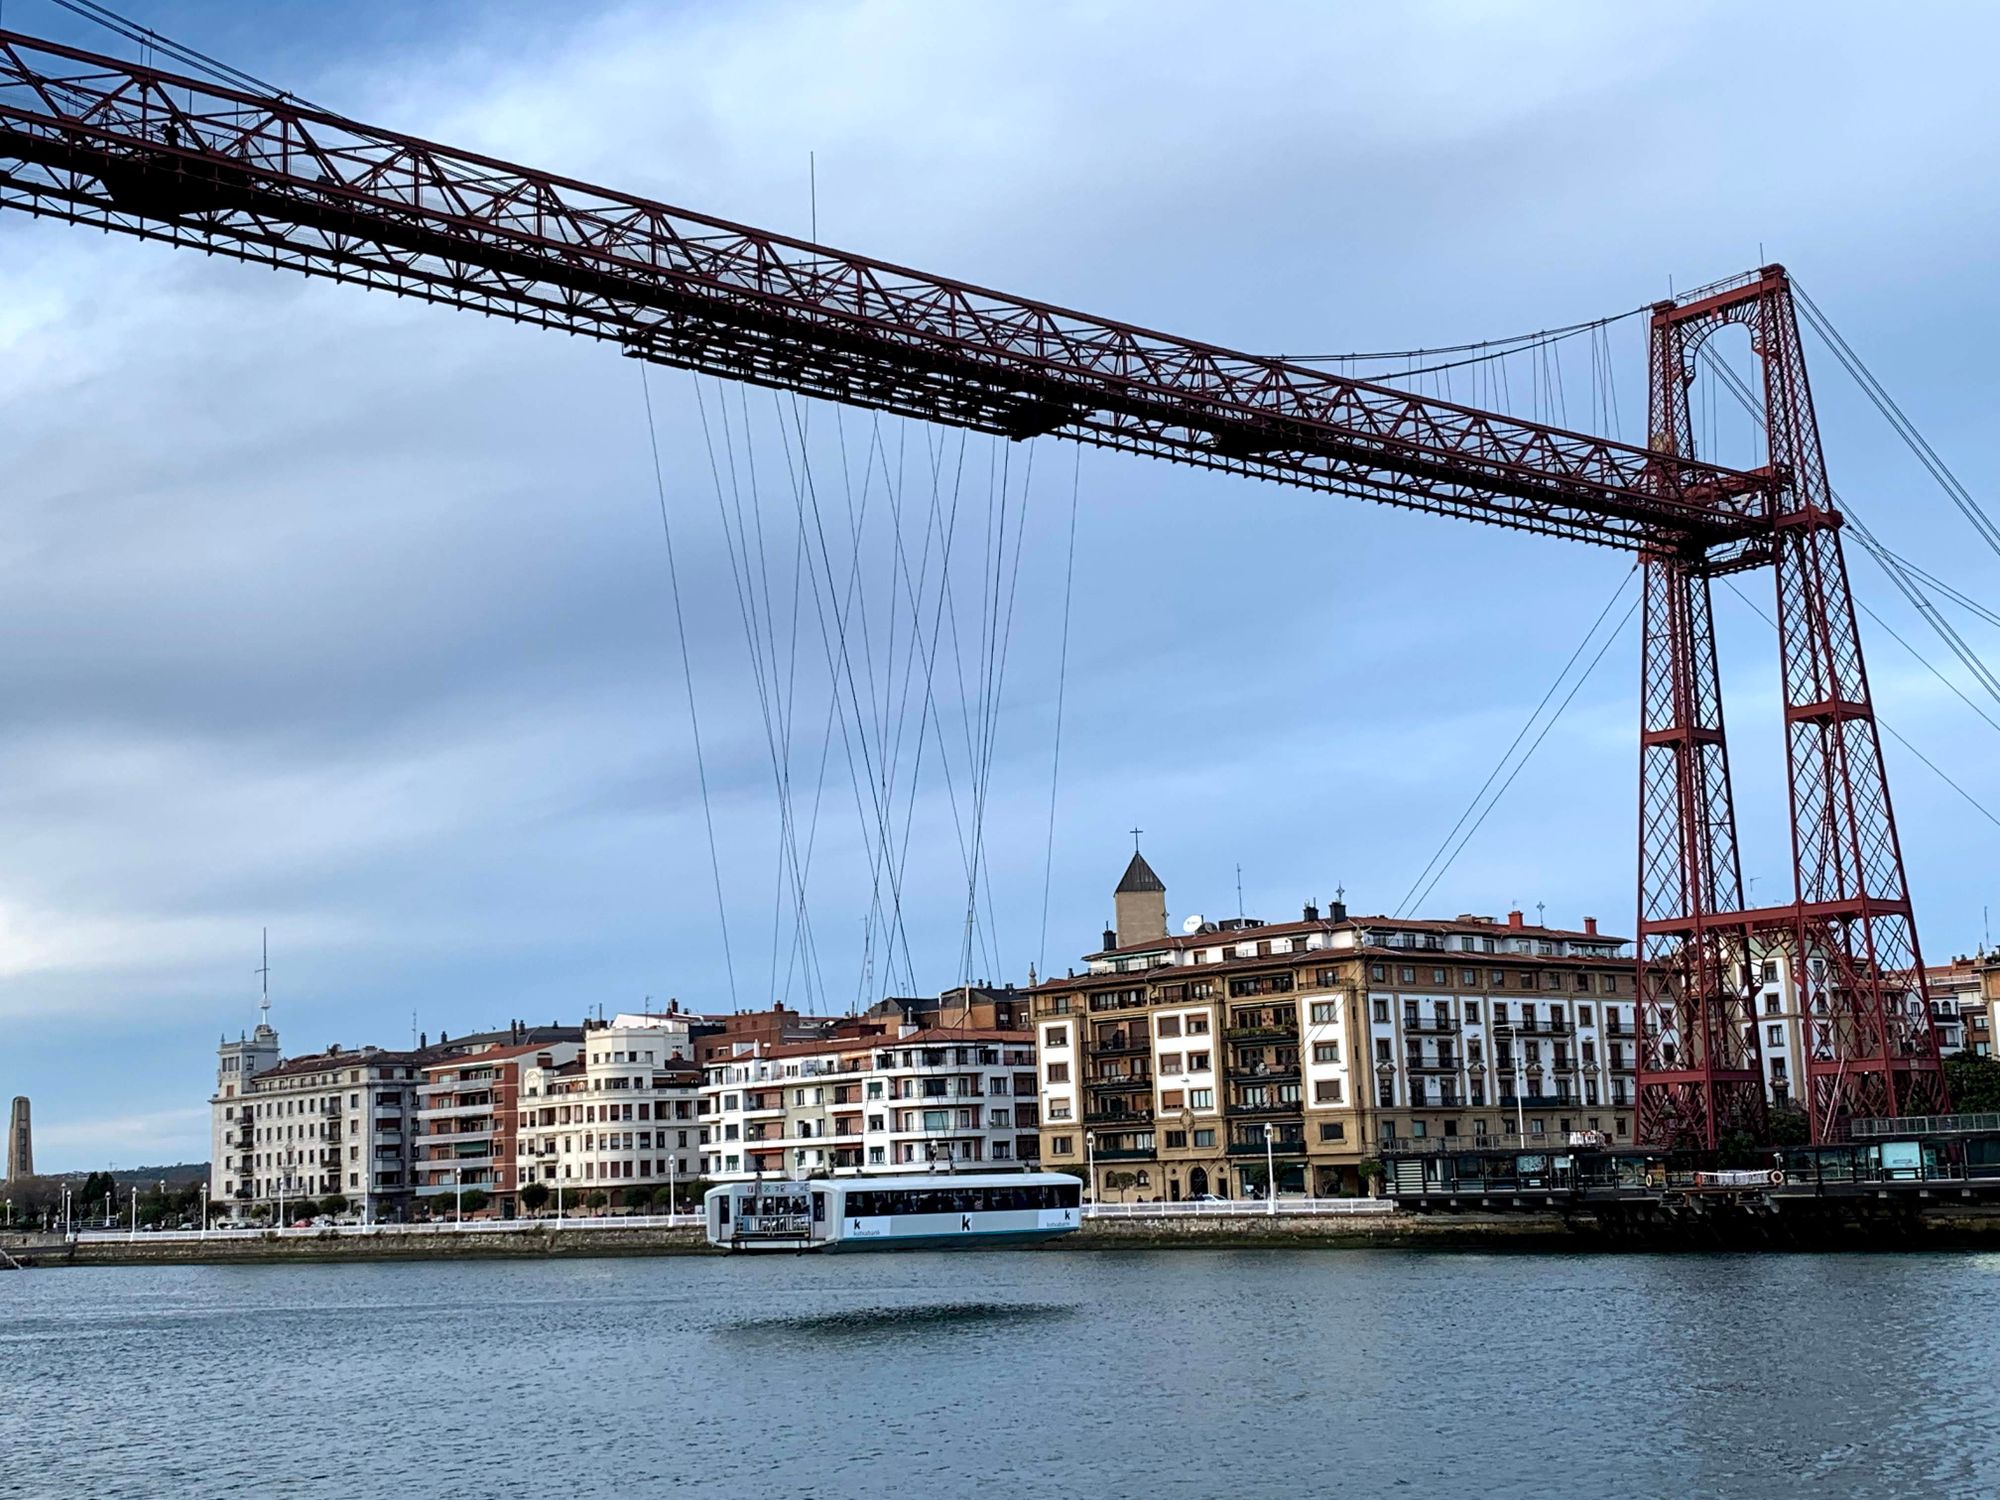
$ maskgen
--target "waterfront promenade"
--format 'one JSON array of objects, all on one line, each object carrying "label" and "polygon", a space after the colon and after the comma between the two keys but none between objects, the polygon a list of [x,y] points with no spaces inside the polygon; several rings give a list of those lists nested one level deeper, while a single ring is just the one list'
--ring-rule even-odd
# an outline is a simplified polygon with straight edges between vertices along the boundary
[{"label": "waterfront promenade", "polygon": [[[1256,1203],[1109,1204],[1085,1207],[1083,1230],[1041,1247],[1037,1253],[1238,1248],[1517,1251],[1612,1253],[1753,1248],[1790,1251],[2000,1249],[2000,1212],[1990,1208],[1942,1209],[1920,1217],[1826,1229],[1812,1236],[1753,1243],[1702,1235],[1698,1224],[1641,1236],[1608,1232],[1593,1219],[1540,1210],[1447,1214],[1404,1211],[1387,1199],[1303,1199]],[[145,1232],[85,1231],[70,1235],[0,1235],[0,1247],[27,1269],[101,1266],[678,1256],[722,1255],[705,1241],[700,1214],[676,1215],[521,1219],[428,1224]]]}]

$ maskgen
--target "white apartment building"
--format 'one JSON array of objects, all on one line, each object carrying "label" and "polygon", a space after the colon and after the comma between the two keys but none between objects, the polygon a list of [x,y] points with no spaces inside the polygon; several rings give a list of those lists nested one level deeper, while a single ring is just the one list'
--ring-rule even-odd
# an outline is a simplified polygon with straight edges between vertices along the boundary
[{"label": "white apartment building", "polygon": [[373,1221],[407,1218],[412,1187],[410,1125],[423,1055],[366,1048],[351,1052],[338,1048],[281,1062],[277,1032],[264,1022],[248,1037],[219,1046],[216,1093],[211,1097],[211,1200],[229,1205],[232,1217],[245,1217],[254,1205],[269,1205],[274,1214],[286,1199],[345,1197],[353,1211]]},{"label": "white apartment building", "polygon": [[542,1183],[568,1197],[603,1190],[618,1206],[633,1206],[657,1189],[689,1181],[700,1174],[698,1131],[699,1078],[688,1017],[619,1015],[608,1025],[587,1027],[578,1055],[556,1064],[522,1066],[518,1098],[517,1160],[519,1184]]},{"label": "white apartment building", "polygon": [[702,1174],[716,1180],[847,1172],[884,1174],[928,1170],[942,1165],[1033,1166],[1039,1157],[1034,1044],[1030,1032],[947,1027],[776,1045],[750,1044],[734,1057],[707,1065],[702,1075],[700,1137]]}]

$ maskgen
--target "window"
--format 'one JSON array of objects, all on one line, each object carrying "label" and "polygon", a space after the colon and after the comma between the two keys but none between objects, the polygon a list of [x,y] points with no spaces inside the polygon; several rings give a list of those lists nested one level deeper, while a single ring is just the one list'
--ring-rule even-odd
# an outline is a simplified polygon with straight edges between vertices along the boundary
[{"label": "window", "polygon": [[1784,1043],[1784,1030],[1782,1025],[1769,1025],[1767,1029],[1767,1044],[1772,1047],[1781,1047]]},{"label": "window", "polygon": [[1331,968],[1322,968],[1315,971],[1315,985],[1323,988],[1330,987],[1338,982],[1338,970]]},{"label": "window", "polygon": [[1386,1023],[1390,1020],[1388,1001],[1383,998],[1376,998],[1373,1002],[1373,1020],[1377,1023]]},{"label": "window", "polygon": [[1316,1042],[1313,1047],[1313,1062],[1321,1064],[1338,1063],[1340,1059],[1340,1047],[1338,1041]]},{"label": "window", "polygon": [[1619,992],[1619,988],[1617,976],[1612,974],[1602,974],[1600,978],[1600,988],[1603,993],[1614,994]]},{"label": "window", "polygon": [[1345,1122],[1322,1122],[1319,1126],[1319,1139],[1323,1142],[1345,1141]]},{"label": "window", "polygon": [[1187,1132],[1179,1130],[1167,1130],[1164,1134],[1164,1142],[1167,1149],[1181,1149],[1186,1147],[1187,1141]]},{"label": "window", "polygon": [[1371,964],[1369,970],[1370,979],[1375,982],[1382,982],[1386,980],[1386,966],[1379,964]]},{"label": "window", "polygon": [[1314,1089],[1314,1103],[1319,1104],[1339,1104],[1343,1102],[1343,1087],[1341,1081],[1336,1079],[1315,1080]]},{"label": "window", "polygon": [[1391,1042],[1389,1038],[1377,1038],[1375,1044],[1377,1062],[1383,1063],[1392,1062],[1391,1049]]},{"label": "window", "polygon": [[1198,1129],[1193,1132],[1194,1144],[1197,1148],[1213,1148],[1216,1143],[1216,1131],[1212,1128]]},{"label": "window", "polygon": [[1336,1007],[1333,1001],[1321,1001],[1312,1003],[1310,1010],[1310,1019],[1312,1024],[1319,1025],[1334,1024],[1336,1017]]},{"label": "window", "polygon": [[1399,981],[1406,984],[1415,983],[1415,969],[1411,966],[1400,966],[1399,971]]},{"label": "window", "polygon": [[1168,1015],[1157,1018],[1156,1035],[1162,1039],[1175,1038],[1181,1036],[1182,1021],[1179,1016]]},{"label": "window", "polygon": [[[1074,1154],[1073,1137],[1066,1135],[1060,1135],[1051,1137],[1051,1155],[1065,1156]],[[881,1148],[872,1148],[877,1154],[875,1158],[879,1162],[879,1153]]]},{"label": "window", "polygon": [[1070,1081],[1069,1065],[1065,1062],[1053,1062],[1047,1065],[1047,1081],[1051,1084],[1066,1083]]},{"label": "window", "polygon": [[1212,1109],[1214,1105],[1214,1092],[1212,1088],[1192,1089],[1188,1093],[1188,1107],[1195,1109]]},{"label": "window", "polygon": [[1179,1110],[1185,1106],[1184,1090],[1164,1090],[1161,1095],[1161,1107],[1165,1110]]},{"label": "window", "polygon": [[1054,1026],[1044,1029],[1045,1045],[1051,1049],[1068,1047],[1067,1026]]},{"label": "window", "polygon": [[1181,1053],[1160,1053],[1158,1064],[1158,1070],[1162,1075],[1179,1074],[1183,1072],[1183,1058]]},{"label": "window", "polygon": [[1442,968],[1432,968],[1432,982],[1434,986],[1444,986],[1449,982],[1447,969]]},{"label": "window", "polygon": [[1488,972],[1489,988],[1503,988],[1506,981],[1506,971],[1495,969]]},{"label": "window", "polygon": [[1465,1021],[1469,1024],[1478,1024],[1480,1017],[1480,1006],[1477,1000],[1467,1000],[1465,1004]]},{"label": "window", "polygon": [[1205,1013],[1191,1015],[1186,1018],[1186,1035],[1191,1036],[1208,1035],[1210,1031],[1210,1023],[1209,1016]]},{"label": "window", "polygon": [[1212,1070],[1211,1053],[1204,1051],[1187,1053],[1186,1071],[1190,1073],[1204,1073]]}]

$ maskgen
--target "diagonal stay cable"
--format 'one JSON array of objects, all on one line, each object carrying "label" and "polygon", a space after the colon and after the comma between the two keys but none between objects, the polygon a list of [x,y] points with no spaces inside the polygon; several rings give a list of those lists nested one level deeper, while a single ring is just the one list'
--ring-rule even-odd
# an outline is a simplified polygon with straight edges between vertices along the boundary
[{"label": "diagonal stay cable", "polygon": [[1621,577],[1612,594],[1530,715],[1421,871],[1392,914],[1399,917],[1412,908],[1420,887],[1428,894],[1424,883],[1451,847],[1453,840],[1474,814],[1487,791],[1501,775],[1513,754],[1535,725],[1622,596],[1636,569],[1636,565]]},{"label": "diagonal stay cable", "polygon": [[1643,594],[1635,598],[1615,627],[1607,634],[1588,664],[1475,820],[1411,906],[1418,907],[1426,900],[1501,800],[1585,684],[1629,623],[1643,601]]},{"label": "diagonal stay cable", "polygon": [[[1876,725],[1887,732],[1979,813],[2000,828],[2000,818],[1974,797],[1888,722],[1878,712],[1873,716]],[[1725,583],[1740,602],[1775,631],[1777,623],[1738,588],[1733,580],[1725,579]]]}]

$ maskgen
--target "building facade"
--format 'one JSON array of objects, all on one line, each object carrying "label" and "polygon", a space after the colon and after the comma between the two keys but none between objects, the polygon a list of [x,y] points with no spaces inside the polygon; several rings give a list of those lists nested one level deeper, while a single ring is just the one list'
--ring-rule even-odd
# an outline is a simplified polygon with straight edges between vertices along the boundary
[{"label": "building facade", "polygon": [[1178,935],[1167,933],[1164,884],[1137,853],[1114,895],[1119,923],[1079,974],[1038,984],[1031,995],[1040,1062],[1043,1165],[1082,1170],[1100,1200],[1253,1196],[1269,1191],[1323,1195],[1364,1191],[1364,1166],[1384,1150],[1463,1142],[1466,1146],[1558,1143],[1589,1132],[1610,1143],[1631,1139],[1636,1055],[1632,960],[1626,940],[1600,933],[1591,918],[1577,931],[1469,915],[1449,920],[1399,920],[1307,907],[1297,923],[1189,918]]},{"label": "building facade", "polygon": [[582,1207],[592,1194],[603,1190],[609,1203],[631,1209],[699,1174],[698,1127],[699,1069],[694,1059],[696,1037],[687,1017],[669,1016],[619,1016],[610,1024],[586,1028],[581,1044],[563,1059],[542,1052],[521,1068],[518,1101],[518,1182],[543,1184],[559,1197],[558,1208]]},{"label": "building facade", "polygon": [[413,1190],[412,1126],[425,1053],[362,1048],[353,1052],[340,1048],[280,1062],[276,1032],[262,1023],[253,1035],[220,1048],[217,1090],[211,1101],[213,1147],[210,1196],[240,1218],[259,1205],[281,1212],[285,1201],[341,1195],[355,1212],[373,1223],[408,1218]]},{"label": "building facade", "polygon": [[701,1087],[700,1147],[703,1176],[717,1180],[844,1173],[883,1174],[965,1166],[1031,1167],[1037,1160],[1035,1057],[1032,1032],[1016,1029],[904,1026],[892,1031],[770,1046],[752,1044],[731,1057],[704,1065]]},{"label": "building facade", "polygon": [[427,1065],[494,1047],[545,1045],[581,1037],[581,1028],[510,1026],[507,1030],[429,1041],[407,1051],[331,1046],[323,1052],[283,1059],[279,1036],[266,1017],[251,1033],[219,1043],[215,1092],[211,1096],[210,1198],[239,1219],[260,1208],[278,1214],[288,1200],[344,1197],[352,1213],[371,1222],[404,1220],[413,1215],[418,1181],[419,1101]]},{"label": "building facade", "polygon": [[522,1074],[529,1068],[549,1069],[571,1060],[581,1052],[581,1041],[549,1043],[503,1044],[425,1064],[416,1114],[416,1153],[413,1165],[419,1206],[434,1216],[461,1206],[467,1189],[484,1193],[489,1201],[482,1211],[504,1219],[517,1215]]}]

